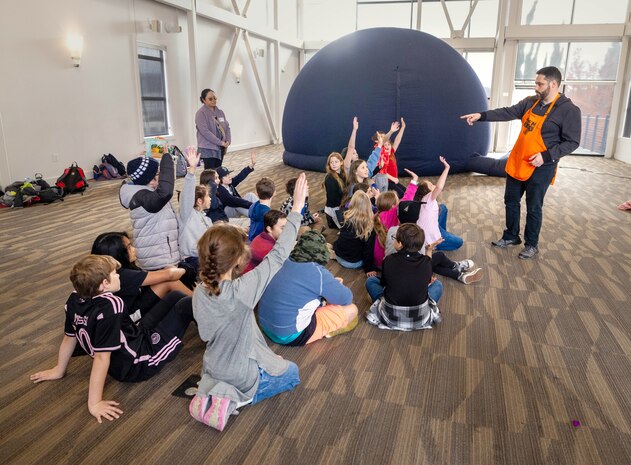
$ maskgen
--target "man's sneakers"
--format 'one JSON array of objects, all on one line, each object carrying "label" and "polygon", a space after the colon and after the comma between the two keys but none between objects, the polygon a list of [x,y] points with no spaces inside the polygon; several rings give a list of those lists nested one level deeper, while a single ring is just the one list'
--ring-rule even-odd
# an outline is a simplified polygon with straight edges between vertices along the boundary
[{"label": "man's sneakers", "polygon": [[223,431],[231,414],[236,410],[237,406],[236,402],[224,397],[212,396],[205,396],[195,395],[189,405],[189,411],[192,417],[199,421],[220,431]]},{"label": "man's sneakers", "polygon": [[528,245],[526,245],[522,251],[518,254],[518,258],[521,259],[532,259],[538,252],[538,248],[534,246]]},{"label": "man's sneakers", "polygon": [[491,243],[494,247],[501,248],[505,248],[509,246],[512,246],[521,244],[522,242],[520,238],[513,239],[509,239],[509,240],[501,238],[502,239],[500,239],[496,241],[492,241]]},{"label": "man's sneakers", "polygon": [[474,270],[465,272],[461,272],[457,279],[461,282],[465,284],[470,284],[481,280],[483,273],[481,268],[477,268]]}]

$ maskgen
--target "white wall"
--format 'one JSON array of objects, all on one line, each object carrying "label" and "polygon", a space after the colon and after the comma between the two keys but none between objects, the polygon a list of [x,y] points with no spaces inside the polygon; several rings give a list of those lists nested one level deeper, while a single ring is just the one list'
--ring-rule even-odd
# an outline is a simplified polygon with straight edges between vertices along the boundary
[{"label": "white wall", "polygon": [[[195,144],[194,109],[198,107],[197,95],[204,86],[217,87],[233,35],[233,28],[199,17],[197,23],[197,69],[199,89],[191,89],[187,16],[185,11],[151,0],[57,0],[3,1],[0,10],[0,183],[4,185],[41,171],[47,179],[56,178],[74,160],[88,172],[99,161],[101,154],[110,152],[125,162],[144,150],[136,53],[137,42],[166,47],[167,78],[171,129],[176,143],[181,146]],[[236,58],[245,65],[241,83],[237,84],[230,73],[219,101],[232,126],[234,148],[266,144],[272,140],[259,94],[241,42]],[[252,46],[266,49],[265,57],[256,59],[268,99],[273,106],[273,49],[265,41],[252,37]],[[298,52],[281,46],[281,62],[287,62],[281,79],[280,110],[297,73]],[[84,49],[80,68],[73,68],[65,43],[66,36],[70,31],[84,35]],[[273,0],[252,1],[248,17],[273,27]],[[151,19],[160,19],[165,24],[179,24],[184,30],[180,33],[156,33],[149,31],[147,23]],[[283,7],[281,25],[288,31],[295,31],[296,8],[294,0],[291,7]],[[215,2],[216,6],[232,11],[230,2]]]}]

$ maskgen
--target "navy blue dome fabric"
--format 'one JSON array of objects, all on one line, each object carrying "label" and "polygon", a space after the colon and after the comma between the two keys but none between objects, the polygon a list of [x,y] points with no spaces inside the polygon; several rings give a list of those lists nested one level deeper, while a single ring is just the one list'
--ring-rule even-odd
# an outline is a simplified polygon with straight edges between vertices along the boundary
[{"label": "navy blue dome fabric", "polygon": [[467,113],[483,111],[488,108],[486,94],[475,72],[455,50],[442,41],[426,33],[401,28],[375,28],[355,32],[336,40],[316,53],[299,73],[289,93],[284,110],[282,132],[285,149],[283,159],[286,164],[303,169],[324,171],[327,156],[333,151],[340,151],[347,145],[355,115],[359,121],[356,148],[361,158],[367,158],[372,150],[371,136],[377,130],[388,131],[392,122],[404,117],[407,127],[396,155],[400,175],[405,175],[404,167],[423,175],[439,175],[443,168],[437,157],[444,155],[452,167],[451,172],[468,171],[467,164],[473,154],[485,156],[489,149],[490,127],[487,123],[469,127],[459,116]]}]

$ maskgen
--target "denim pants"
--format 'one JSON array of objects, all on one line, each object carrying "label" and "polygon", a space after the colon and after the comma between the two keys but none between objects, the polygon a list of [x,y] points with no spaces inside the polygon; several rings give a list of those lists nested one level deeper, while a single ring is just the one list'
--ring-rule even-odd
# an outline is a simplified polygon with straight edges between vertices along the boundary
[{"label": "denim pants", "polygon": [[[372,302],[374,302],[378,299],[383,296],[384,292],[384,287],[381,285],[380,278],[376,276],[367,278],[365,285],[366,289],[369,294],[371,298]],[[428,288],[428,295],[437,303],[442,295],[443,289],[443,285],[439,280],[435,280]]]},{"label": "denim pants", "polygon": [[451,251],[459,249],[463,244],[463,239],[458,236],[447,231],[446,227],[448,212],[448,208],[443,204],[439,204],[439,213],[438,220],[440,233],[444,240],[434,250]]},{"label": "denim pants", "polygon": [[198,152],[201,153],[202,160],[204,164],[204,169],[214,169],[220,167],[222,163],[221,154],[220,150],[216,150],[204,148],[198,148]]},{"label": "denim pants", "polygon": [[289,367],[285,373],[279,376],[272,376],[259,367],[259,385],[252,401],[252,405],[278,394],[292,389],[300,383],[298,368],[296,364],[292,362],[289,362]]},{"label": "denim pants", "polygon": [[531,177],[525,181],[520,181],[507,174],[504,200],[506,212],[506,226],[502,238],[506,240],[514,240],[519,238],[520,228],[520,206],[522,195],[526,193],[526,203],[527,209],[525,233],[525,245],[537,247],[539,235],[542,224],[542,208],[545,194],[556,172],[557,164],[546,164],[535,169]]},{"label": "denim pants", "polygon": [[363,261],[361,260],[358,262],[349,262],[345,260],[338,256],[336,256],[336,260],[339,264],[345,268],[354,269],[361,268],[363,265]]}]

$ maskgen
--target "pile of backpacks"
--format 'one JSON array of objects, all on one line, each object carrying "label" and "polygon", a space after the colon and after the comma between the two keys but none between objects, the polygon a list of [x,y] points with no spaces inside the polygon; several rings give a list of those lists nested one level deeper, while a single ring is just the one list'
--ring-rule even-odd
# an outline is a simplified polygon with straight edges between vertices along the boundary
[{"label": "pile of backpacks", "polygon": [[96,180],[121,179],[127,176],[125,165],[121,162],[112,154],[107,154],[102,156],[100,165],[93,165],[93,176],[95,181]]},{"label": "pile of backpacks", "polygon": [[71,166],[65,169],[64,172],[58,179],[54,186],[49,185],[43,178],[42,173],[36,173],[34,178],[27,178],[23,181],[18,181],[13,183],[6,187],[0,198],[0,206],[15,208],[21,208],[36,203],[42,203],[49,204],[58,200],[63,202],[63,197],[68,194],[79,193],[83,193],[89,186],[82,168],[74,161]]}]

